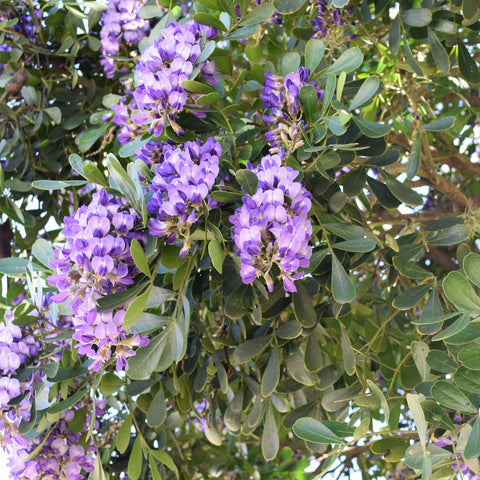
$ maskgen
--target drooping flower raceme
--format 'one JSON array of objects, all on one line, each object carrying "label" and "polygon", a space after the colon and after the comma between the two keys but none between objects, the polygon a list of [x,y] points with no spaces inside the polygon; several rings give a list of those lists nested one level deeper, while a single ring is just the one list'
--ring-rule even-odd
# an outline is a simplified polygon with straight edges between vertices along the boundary
[{"label": "drooping flower raceme", "polygon": [[296,292],[294,281],[303,277],[303,273],[300,268],[309,266],[312,249],[309,243],[312,232],[312,226],[308,216],[311,205],[311,195],[301,182],[295,181],[299,173],[291,167],[281,166],[284,153],[281,149],[278,154],[264,156],[259,167],[254,168],[248,163],[247,168],[255,173],[258,178],[258,185],[256,193],[242,198],[243,203],[230,218],[232,224],[233,240],[237,255],[241,261],[241,276],[244,284],[252,283],[256,278],[263,276],[266,281],[268,290],[272,292],[274,284],[271,274],[272,267],[277,266],[285,291]]},{"label": "drooping flower raceme", "polygon": [[184,108],[188,101],[188,95],[182,85],[183,81],[188,80],[194,69],[198,69],[206,81],[211,84],[217,83],[214,62],[198,61],[201,51],[200,45],[202,37],[209,39],[215,37],[218,33],[217,28],[205,27],[192,20],[183,25],[172,21],[162,32],[163,38],[157,40],[145,49],[137,66],[137,86],[134,92],[134,97],[140,112],[132,117],[139,125],[148,124],[150,132],[157,136],[161,135],[166,125],[170,124],[179,135],[185,134],[176,122],[177,116]]},{"label": "drooping flower raceme", "polygon": [[[338,8],[329,8],[328,1],[326,0],[317,0],[317,2],[312,2],[312,12],[314,16],[310,23],[311,23],[315,32],[313,38],[320,38],[331,48],[338,46],[344,39],[344,32],[345,24],[348,23],[355,24],[346,18],[353,12],[352,8],[342,10]],[[355,37],[355,35],[348,35],[345,39],[349,40]]]},{"label": "drooping flower raceme", "polygon": [[102,15],[102,28],[100,33],[102,57],[99,63],[104,67],[106,75],[109,79],[113,77],[118,68],[118,62],[110,57],[115,56],[130,54],[131,49],[137,45],[140,40],[149,34],[150,28],[149,22],[139,16],[139,9],[145,2],[141,0],[109,0],[107,8]]},{"label": "drooping flower raceme", "polygon": [[111,109],[115,112],[113,116],[113,122],[120,127],[120,131],[118,135],[118,139],[121,144],[124,145],[132,141],[146,133],[146,127],[139,125],[133,121],[132,116],[133,112],[136,111],[137,107],[135,100],[131,96],[131,92],[123,97],[118,105],[113,105]]},{"label": "drooping flower raceme", "polygon": [[125,306],[109,312],[98,313],[97,304],[100,297],[121,291],[134,282],[133,278],[138,272],[130,253],[130,244],[134,237],[144,245],[146,234],[136,231],[140,220],[138,214],[123,201],[115,198],[104,190],[94,194],[90,204],[80,207],[73,216],[65,217],[65,227],[63,234],[66,239],[65,245],[55,249],[55,258],[50,262],[59,272],[48,279],[61,292],[53,297],[54,301],[61,302],[71,299],[75,332],[72,337],[77,340],[79,352],[95,360],[89,368],[98,371],[103,363],[110,358],[114,346],[118,370],[128,367],[127,357],[135,354],[132,347],[146,344],[147,339],[139,337],[138,333],[126,331],[122,328]]},{"label": "drooping flower raceme", "polygon": [[318,100],[322,98],[323,93],[313,81],[307,82],[310,72],[309,68],[301,67],[297,72],[286,75],[285,78],[266,72],[264,75],[264,87],[261,91],[261,98],[263,101],[263,107],[267,109],[271,109],[271,115],[264,114],[263,118],[265,122],[277,126],[266,134],[267,141],[274,147],[270,152],[275,153],[282,144],[286,145],[290,153],[297,149],[303,144],[302,131],[306,126],[304,120],[301,118],[303,113],[299,97],[299,93],[302,86],[309,84],[313,85],[317,92]]},{"label": "drooping flower raceme", "polygon": [[204,202],[210,209],[216,205],[209,195],[219,171],[219,158],[221,154],[221,145],[213,138],[209,138],[204,144],[199,139],[195,142],[187,142],[182,146],[176,147],[164,144],[162,157],[155,170],[156,174],[150,186],[153,195],[147,207],[149,212],[154,216],[149,223],[150,234],[160,237],[165,237],[165,243],[172,243],[181,236],[184,240],[184,244],[180,254],[183,258],[188,252],[190,247],[190,227],[198,222],[204,211]]}]

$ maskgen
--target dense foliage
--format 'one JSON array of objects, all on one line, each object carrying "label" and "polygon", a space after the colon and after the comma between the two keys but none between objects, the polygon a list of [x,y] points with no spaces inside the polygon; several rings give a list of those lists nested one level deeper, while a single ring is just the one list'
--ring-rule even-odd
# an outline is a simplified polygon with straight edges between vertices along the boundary
[{"label": "dense foliage", "polygon": [[0,0],[0,303],[0,434],[13,479],[208,479],[212,478],[297,479],[361,473],[362,478],[478,478],[480,471],[480,257],[476,240],[480,234],[479,92],[480,6],[477,0],[236,0],[199,0],[192,2],[129,0],[92,1]]}]

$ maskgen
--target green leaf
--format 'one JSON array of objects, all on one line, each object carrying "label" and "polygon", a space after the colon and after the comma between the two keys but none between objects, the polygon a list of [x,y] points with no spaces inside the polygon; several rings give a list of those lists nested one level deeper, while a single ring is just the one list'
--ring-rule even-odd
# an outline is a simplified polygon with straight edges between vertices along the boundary
[{"label": "green leaf", "polygon": [[42,190],[55,190],[68,188],[74,186],[84,186],[87,182],[83,180],[39,180],[32,182],[32,187]]},{"label": "green leaf", "polygon": [[355,296],[355,287],[352,281],[340,262],[333,252],[331,256],[332,260],[332,267],[331,286],[333,298],[339,303],[348,303],[354,300]]},{"label": "green leaf", "polygon": [[182,83],[182,87],[186,90],[193,93],[202,94],[207,94],[213,92],[213,88],[209,85],[197,81],[191,80],[184,80]]},{"label": "green leaf", "polygon": [[207,105],[211,106],[217,104],[219,99],[220,99],[220,95],[216,92],[212,92],[205,95],[198,97],[195,101],[196,104],[202,106]]},{"label": "green leaf", "polygon": [[239,433],[242,424],[241,420],[243,404],[244,390],[240,388],[235,394],[233,398],[225,411],[224,418],[225,426],[229,429],[231,433],[235,434]]},{"label": "green leaf", "polygon": [[417,173],[420,165],[421,155],[421,135],[418,135],[414,141],[410,153],[408,160],[406,172],[407,180],[411,180]]},{"label": "green leaf", "polygon": [[156,369],[165,347],[168,340],[168,330],[164,330],[150,341],[148,345],[138,348],[135,356],[129,359],[129,365],[128,376],[135,380],[139,380],[148,379],[153,371]]},{"label": "green leaf", "polygon": [[336,75],[342,72],[349,73],[353,71],[359,67],[362,63],[364,58],[362,53],[359,48],[355,47],[349,49],[342,53],[338,59],[329,67],[328,67],[324,73],[324,75],[329,74],[334,74]]},{"label": "green leaf", "polygon": [[439,350],[431,350],[427,356],[427,362],[433,370],[443,373],[452,373],[458,368],[458,364],[452,359],[444,352]]},{"label": "green leaf", "polygon": [[106,124],[98,128],[86,130],[81,133],[78,136],[76,141],[80,152],[86,152],[91,149],[96,142],[103,136],[105,132]]},{"label": "green leaf", "polygon": [[429,348],[424,342],[418,341],[413,341],[411,344],[412,357],[413,357],[415,364],[424,382],[428,381],[430,373],[430,368],[427,362],[427,357],[429,352]]},{"label": "green leaf", "polygon": [[382,137],[389,133],[391,129],[391,126],[372,122],[363,119],[359,117],[353,116],[352,118],[362,133],[368,137],[373,138],[377,138]]},{"label": "green leaf", "polygon": [[272,17],[275,11],[274,7],[272,3],[263,3],[253,8],[250,12],[249,11],[246,15],[241,21],[238,25],[245,26],[259,24],[264,22]]},{"label": "green leaf", "polygon": [[352,348],[351,342],[345,329],[342,325],[341,328],[341,342],[343,355],[343,359],[346,373],[351,376],[351,375],[355,374],[356,369],[356,365],[355,354]]},{"label": "green leaf", "polygon": [[54,376],[52,377],[48,376],[48,381],[54,383],[58,383],[80,377],[81,376],[88,372],[88,369],[84,367],[59,367]]},{"label": "green leaf", "polygon": [[430,45],[432,56],[439,69],[443,74],[447,74],[450,69],[450,62],[449,57],[445,49],[432,29],[428,26],[428,38]]},{"label": "green leaf", "polygon": [[269,343],[272,335],[266,335],[268,336],[263,336],[246,341],[242,343],[235,349],[234,354],[234,359],[236,363],[240,364],[249,362],[252,358],[259,354]]},{"label": "green leaf", "polygon": [[431,424],[447,430],[454,430],[454,425],[451,419],[445,412],[435,401],[431,400],[426,400],[420,403],[425,415],[425,419]]},{"label": "green leaf", "polygon": [[405,55],[410,66],[413,71],[418,75],[422,76],[423,72],[413,56],[413,55],[407,40],[405,36],[404,35],[403,42],[403,43]]},{"label": "green leaf", "polygon": [[218,18],[211,14],[201,12],[203,13],[197,13],[193,14],[193,20],[200,24],[209,26],[216,27],[221,31],[223,32],[227,30],[225,26]]},{"label": "green leaf", "polygon": [[464,257],[463,262],[463,269],[466,275],[470,282],[472,282],[475,286],[480,287],[480,257],[477,253],[471,252]]},{"label": "green leaf", "polygon": [[275,8],[275,11],[283,15],[294,13],[298,10],[305,4],[306,0],[273,0],[273,4]]},{"label": "green leaf", "polygon": [[441,231],[435,236],[427,238],[428,243],[432,245],[441,246],[448,246],[456,244],[461,242],[467,239],[470,235],[470,231],[467,226],[462,224],[458,224],[450,227],[445,230]]},{"label": "green leaf", "polygon": [[325,115],[330,105],[332,100],[335,93],[336,85],[336,76],[333,74],[327,74],[326,77],[326,83],[322,100],[322,108],[321,112],[323,117]]},{"label": "green leaf", "polygon": [[393,21],[389,33],[389,47],[392,54],[395,55],[398,53],[400,41],[400,16],[398,13]]},{"label": "green leaf", "polygon": [[462,331],[469,326],[470,322],[470,316],[466,314],[463,314],[444,330],[432,337],[432,341],[438,341],[443,340],[452,336]]},{"label": "green leaf", "polygon": [[134,204],[137,200],[136,188],[132,180],[129,176],[126,171],[121,164],[113,154],[108,154],[106,160],[107,167],[110,174],[110,180],[113,180],[115,185],[112,187],[118,189],[119,192],[127,196]]},{"label": "green leaf", "polygon": [[222,244],[219,240],[215,239],[209,242],[208,249],[209,255],[211,259],[212,264],[217,271],[222,274],[223,269],[223,265],[225,257],[225,252]]},{"label": "green leaf", "polygon": [[350,240],[339,242],[334,244],[333,247],[335,249],[352,252],[365,253],[371,251],[375,248],[376,244],[374,238],[357,238],[359,239]]},{"label": "green leaf", "polygon": [[[405,463],[413,469],[418,470],[423,470],[424,466],[424,451],[419,444],[415,444],[407,450],[405,457]],[[435,445],[431,444],[427,448],[427,452],[429,453],[432,465],[435,465],[450,457],[452,453]]]},{"label": "green leaf", "polygon": [[139,296],[134,299],[132,303],[128,306],[123,320],[123,324],[122,328],[126,331],[133,327],[136,322],[144,311],[146,307],[150,294],[150,288],[143,293]]},{"label": "green leaf", "polygon": [[168,468],[175,473],[178,478],[178,470],[172,458],[167,452],[158,450],[150,450],[150,453],[158,460]]},{"label": "green leaf", "polygon": [[480,418],[478,415],[476,419],[465,446],[464,454],[465,458],[469,459],[474,458],[480,456]]},{"label": "green leaf", "polygon": [[130,253],[138,269],[148,277],[152,276],[151,275],[149,267],[147,258],[145,254],[144,250],[140,244],[137,239],[132,239],[130,247]]},{"label": "green leaf", "polygon": [[380,404],[381,408],[383,409],[385,422],[388,424],[390,414],[390,410],[389,405],[383,393],[380,389],[374,382],[368,379],[366,381],[369,388]]},{"label": "green leaf", "polygon": [[286,360],[286,364],[288,372],[295,381],[303,385],[315,385],[319,379],[316,376],[306,369],[304,361],[304,357],[298,348],[292,346],[289,351]]},{"label": "green leaf", "polygon": [[347,108],[351,111],[361,107],[372,98],[379,88],[380,84],[378,77],[374,76],[369,76],[362,84],[355,95],[350,104],[351,105]]},{"label": "green leaf", "polygon": [[61,123],[62,115],[60,108],[56,107],[49,107],[44,110],[47,114],[53,121],[54,123],[58,125]]},{"label": "green leaf", "polygon": [[377,198],[380,204],[389,209],[392,208],[397,208],[402,202],[397,199],[390,191],[387,186],[374,178],[367,175],[367,180],[368,184],[373,192]]},{"label": "green leaf", "polygon": [[437,380],[431,389],[432,397],[441,405],[447,408],[464,413],[471,414],[478,412],[476,408],[466,396],[463,392],[451,383],[445,380]]},{"label": "green leaf", "polygon": [[313,418],[304,417],[298,419],[294,424],[292,429],[296,436],[306,441],[319,444],[344,444],[343,440],[335,434],[321,422]]},{"label": "green leaf", "polygon": [[295,317],[300,325],[305,328],[311,328],[315,326],[317,322],[317,315],[313,306],[312,302],[310,298],[307,290],[304,285],[300,280],[295,283],[297,291],[293,293],[293,305],[294,309]]},{"label": "green leaf", "polygon": [[240,193],[233,192],[227,191],[214,191],[211,193],[211,197],[215,200],[222,203],[230,203],[237,202],[241,201],[242,197],[245,196]]},{"label": "green leaf", "polygon": [[391,175],[384,170],[380,170],[383,177],[388,188],[395,197],[407,205],[412,206],[416,206],[423,205],[423,197],[402,183],[397,180]]},{"label": "green leaf", "polygon": [[263,457],[268,461],[273,460],[276,456],[278,452],[279,446],[279,441],[278,432],[275,420],[271,403],[269,403],[267,410],[264,424],[264,428],[262,436],[262,441],[261,445]]},{"label": "green leaf", "polygon": [[393,266],[397,269],[399,273],[408,278],[415,279],[422,279],[432,277],[433,275],[432,273],[417,265],[410,262],[401,256],[394,256],[393,259]]},{"label": "green leaf", "polygon": [[236,172],[236,178],[241,187],[250,195],[254,195],[256,193],[258,185],[258,178],[252,170],[242,169]]},{"label": "green leaf", "polygon": [[459,271],[455,271],[448,274],[443,281],[443,287],[444,293],[448,300],[459,309],[469,312],[476,313],[480,313],[480,298],[476,293],[469,281]]},{"label": "green leaf", "polygon": [[458,41],[458,62],[461,75],[470,83],[476,85],[480,84],[480,71],[475,61],[471,56],[468,50],[462,41]]},{"label": "green leaf", "polygon": [[224,37],[228,40],[242,40],[250,37],[254,35],[259,31],[260,25],[251,25],[243,27],[242,27],[234,31],[234,32]]},{"label": "green leaf", "polygon": [[114,294],[99,298],[97,302],[98,304],[97,308],[97,312],[101,313],[110,311],[120,306],[122,306],[130,300],[143,292],[149,282],[147,281],[143,281],[137,283],[133,286],[128,289]]},{"label": "green leaf", "polygon": [[84,389],[76,392],[70,396],[66,399],[59,402],[53,405],[47,409],[47,413],[54,415],[65,411],[72,408],[75,404],[79,402],[88,392],[89,388]]},{"label": "green leaf", "polygon": [[453,379],[456,385],[460,388],[468,392],[477,394],[480,390],[480,372],[471,370],[464,367],[459,367],[453,375]]},{"label": "green leaf", "polygon": [[131,480],[138,480],[140,477],[142,469],[143,458],[142,447],[142,441],[140,436],[137,436],[134,443],[128,462],[128,475]]},{"label": "green leaf", "polygon": [[442,131],[447,130],[452,127],[455,122],[455,117],[451,116],[446,116],[427,124],[423,124],[421,127],[422,130],[427,131]]},{"label": "green leaf", "polygon": [[116,392],[124,385],[124,381],[118,377],[114,373],[108,372],[102,377],[99,388],[100,393],[106,397],[111,395]]},{"label": "green leaf", "polygon": [[[420,404],[420,395],[416,394],[412,394],[408,393],[406,396],[408,406],[413,417],[419,437],[419,439],[422,445],[425,446],[427,441],[427,427],[424,413]],[[422,395],[423,399],[426,398]]]},{"label": "green leaf", "polygon": [[472,370],[479,371],[480,369],[480,345],[469,345],[464,347],[458,352],[457,357],[464,367]]},{"label": "green leaf", "polygon": [[275,390],[278,384],[280,376],[279,361],[278,347],[276,345],[273,349],[266,367],[261,383],[261,393],[262,397],[267,397],[271,395]]},{"label": "green leaf", "polygon": [[109,186],[103,174],[99,169],[99,168],[92,164],[86,163],[83,168],[83,172],[82,174],[86,179],[95,184],[105,186]]},{"label": "green leaf", "polygon": [[410,26],[417,27],[423,27],[428,25],[432,20],[432,13],[429,9],[423,8],[416,8],[414,9],[409,9],[405,11],[401,14],[403,22]]},{"label": "green leaf", "polygon": [[146,418],[148,423],[151,427],[158,427],[162,425],[166,418],[167,414],[164,394],[163,389],[160,383],[160,387],[157,393],[153,399],[147,412]]},{"label": "green leaf", "polygon": [[317,108],[319,104],[317,92],[314,86],[309,84],[306,84],[300,88],[299,94],[299,98],[302,106],[307,124],[310,124],[314,122],[316,118]]},{"label": "green leaf", "polygon": [[301,324],[296,320],[291,320],[281,324],[275,332],[276,336],[283,339],[293,339],[297,338],[302,334],[303,330]]},{"label": "green leaf", "polygon": [[296,72],[300,68],[301,59],[300,55],[296,52],[288,52],[282,55],[281,64],[281,72],[283,76]]},{"label": "green leaf", "polygon": [[306,369],[311,372],[318,372],[322,367],[322,353],[317,339],[315,334],[311,333],[307,338],[305,349],[304,361]]},{"label": "green leaf", "polygon": [[35,258],[42,264],[46,267],[50,269],[50,260],[54,258],[53,249],[51,243],[44,239],[40,238],[33,243],[32,249],[32,253]]},{"label": "green leaf", "polygon": [[320,63],[323,57],[325,51],[325,47],[324,43],[320,40],[316,39],[311,39],[306,42],[305,47],[305,67],[309,69],[313,73]]}]

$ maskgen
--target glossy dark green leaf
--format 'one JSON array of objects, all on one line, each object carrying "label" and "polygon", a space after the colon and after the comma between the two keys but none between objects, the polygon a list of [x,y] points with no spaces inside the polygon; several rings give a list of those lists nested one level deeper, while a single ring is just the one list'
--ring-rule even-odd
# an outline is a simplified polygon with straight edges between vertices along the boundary
[{"label": "glossy dark green leaf", "polygon": [[451,272],[444,279],[443,284],[444,294],[451,303],[459,309],[471,312],[480,313],[480,298],[475,291],[471,284],[464,275],[457,271]]},{"label": "glossy dark green leaf", "polygon": [[258,184],[258,179],[254,172],[246,169],[242,169],[236,172],[236,176],[237,180],[240,185],[248,194],[252,195],[256,193]]},{"label": "glossy dark green leaf", "polygon": [[451,227],[441,231],[436,235],[431,237],[429,236],[427,240],[429,244],[437,246],[448,246],[456,244],[461,242],[467,239],[470,235],[470,231],[466,225],[458,224]]},{"label": "glossy dark green leaf", "polygon": [[408,158],[407,168],[406,170],[407,180],[411,180],[417,173],[420,166],[421,154],[421,135],[418,135],[414,141]]},{"label": "glossy dark green leaf", "polygon": [[83,375],[88,372],[88,367],[59,367],[54,376],[52,377],[48,377],[48,381],[53,383],[57,383],[77,378]]},{"label": "glossy dark green leaf", "polygon": [[445,412],[435,401],[431,400],[426,400],[420,403],[425,415],[425,419],[431,424],[447,430],[454,430],[454,425],[451,419]]},{"label": "glossy dark green leaf", "polygon": [[356,293],[354,284],[342,265],[333,252],[331,256],[332,262],[332,267],[331,286],[333,298],[339,303],[348,303],[354,300]]},{"label": "glossy dark green leaf", "polygon": [[351,111],[359,108],[371,99],[375,94],[379,88],[380,84],[378,77],[372,75],[372,76],[367,77],[361,85],[351,102],[348,108]]},{"label": "glossy dark green leaf", "polygon": [[273,0],[273,4],[275,8],[275,11],[283,15],[294,13],[298,10],[305,4],[306,0]]},{"label": "glossy dark green leaf", "polygon": [[273,460],[276,456],[278,452],[279,446],[279,441],[278,430],[276,425],[272,407],[271,403],[269,403],[266,414],[264,424],[264,430],[263,430],[261,446],[263,455],[266,460],[269,461]]},{"label": "glossy dark green leaf", "polygon": [[418,75],[423,75],[423,72],[413,56],[412,52],[404,35],[403,42],[403,43],[405,55],[410,66],[413,71]]},{"label": "glossy dark green leaf", "polygon": [[147,258],[145,254],[144,250],[140,244],[137,239],[132,239],[130,246],[130,251],[133,261],[134,259],[135,264],[140,271],[146,275],[150,277],[150,271]]},{"label": "glossy dark green leaf", "polygon": [[461,40],[458,44],[458,61],[460,72],[464,79],[470,83],[476,85],[480,84],[480,70],[475,61],[470,54],[467,48]]},{"label": "glossy dark green leaf", "polygon": [[52,415],[60,413],[70,409],[84,397],[90,389],[86,388],[76,392],[67,398],[55,404],[48,408],[47,413]]},{"label": "glossy dark green leaf", "polygon": [[430,123],[421,125],[421,129],[425,131],[435,131],[433,132],[447,130],[452,127],[455,122],[455,117],[451,116],[445,116]]},{"label": "glossy dark green leaf", "polygon": [[457,356],[458,360],[462,363],[463,366],[471,370],[480,371],[480,345],[469,345],[464,347],[458,352]]},{"label": "glossy dark green leaf", "polygon": [[382,177],[383,177],[388,188],[391,192],[397,199],[410,206],[416,206],[423,205],[423,197],[419,194],[394,178],[394,177],[385,171],[381,170]]},{"label": "glossy dark green leaf", "polygon": [[238,25],[245,26],[259,24],[264,22],[272,17],[275,11],[274,7],[272,3],[263,3],[256,6],[249,12],[245,16]]},{"label": "glossy dark green leaf", "polygon": [[167,331],[163,331],[152,339],[151,339],[149,344],[143,347],[138,348],[135,356],[129,359],[129,365],[128,376],[135,380],[141,380],[149,378],[151,374],[156,368],[167,342]]},{"label": "glossy dark green leaf", "polygon": [[477,394],[480,390],[480,372],[471,370],[464,367],[460,367],[454,372],[453,377],[454,383],[460,388],[465,391]]},{"label": "glossy dark green leaf", "polygon": [[291,320],[281,324],[275,332],[276,336],[283,339],[294,339],[299,337],[303,331],[302,326],[297,320]]},{"label": "glossy dark green leaf", "polygon": [[300,280],[295,283],[298,292],[293,293],[293,304],[294,308],[295,316],[297,320],[300,325],[306,328],[310,328],[315,326],[317,322],[317,315],[314,308],[310,297],[307,290],[304,285]]},{"label": "glossy dark green leaf", "polygon": [[296,436],[306,441],[321,444],[344,444],[343,440],[335,434],[321,422],[314,418],[304,417],[296,421],[292,429]]},{"label": "glossy dark green leaf", "polygon": [[130,479],[134,480],[138,480],[140,477],[142,469],[143,457],[142,449],[141,440],[140,436],[137,436],[134,443],[128,462],[128,474]]},{"label": "glossy dark green leaf", "polygon": [[367,180],[368,184],[373,192],[377,198],[380,204],[387,208],[397,208],[402,202],[399,200],[392,194],[387,186],[374,178],[368,175],[367,176]]},{"label": "glossy dark green leaf", "polygon": [[469,459],[474,458],[480,456],[480,417],[477,417],[475,421],[465,446],[464,454],[465,458]]},{"label": "glossy dark green leaf", "polygon": [[203,106],[207,105],[209,106],[216,105],[220,99],[220,95],[216,92],[212,92],[207,94],[199,96],[195,101],[196,105]]},{"label": "glossy dark green leaf", "polygon": [[376,244],[374,238],[359,238],[357,239],[344,241],[336,243],[333,246],[334,249],[342,250],[346,251],[353,252],[363,253],[371,251],[375,248]]},{"label": "glossy dark green leaf", "polygon": [[99,389],[102,394],[106,397],[111,395],[119,390],[123,386],[125,382],[113,373],[107,372],[102,378],[100,384]]},{"label": "glossy dark green leaf", "polygon": [[353,71],[359,67],[362,63],[364,58],[362,53],[359,48],[355,47],[349,49],[342,53],[338,59],[329,67],[328,67],[324,73],[324,75],[329,74],[334,74],[336,75],[342,72],[349,73]]},{"label": "glossy dark green leaf", "polygon": [[292,347],[289,352],[286,359],[286,364],[288,372],[293,379],[297,382],[303,385],[315,385],[317,382],[317,377],[312,373],[306,369],[303,356],[301,352],[296,348]]},{"label": "glossy dark green leaf", "polygon": [[317,39],[311,39],[306,42],[305,47],[305,67],[309,69],[313,73],[320,63],[323,57],[325,50],[325,45],[321,40]]},{"label": "glossy dark green leaf", "polygon": [[436,335],[432,337],[432,341],[439,341],[453,336],[462,331],[468,327],[470,323],[470,316],[466,314],[463,314],[450,325]]},{"label": "glossy dark green leaf", "polygon": [[389,47],[392,54],[396,55],[399,49],[400,41],[400,16],[398,13],[393,21],[389,33]]},{"label": "glossy dark green leaf", "polygon": [[261,391],[262,397],[267,397],[274,393],[278,384],[280,378],[279,359],[278,347],[276,345],[272,351],[263,376],[261,383]]},{"label": "glossy dark green leaf", "polygon": [[477,409],[471,402],[463,392],[451,383],[445,380],[437,380],[431,389],[431,393],[434,399],[441,405],[447,408],[464,413],[471,414],[476,413]]},{"label": "glossy dark green leaf", "polygon": [[225,252],[222,244],[219,240],[215,239],[209,242],[208,249],[209,255],[211,259],[212,264],[217,271],[221,274],[223,270],[223,264],[225,257]]},{"label": "glossy dark green leaf", "polygon": [[432,13],[429,9],[425,8],[415,8],[413,9],[409,9],[404,11],[401,15],[403,20],[407,25],[415,27],[423,27],[428,25],[432,20]]},{"label": "glossy dark green leaf", "polygon": [[432,29],[428,26],[428,39],[430,43],[431,52],[434,60],[437,65],[439,69],[443,74],[447,74],[450,69],[450,62],[449,57],[445,49]]},{"label": "glossy dark green leaf", "polygon": [[373,138],[377,138],[382,137],[389,133],[391,129],[391,127],[387,125],[371,122],[366,120],[359,117],[353,116],[352,118],[362,133],[368,137]]},{"label": "glossy dark green leaf", "polygon": [[401,256],[394,256],[393,259],[393,263],[398,272],[404,276],[408,278],[415,279],[422,279],[432,277],[433,275],[432,273],[417,265],[407,260]]},{"label": "glossy dark green leaf", "polygon": [[318,340],[315,334],[311,333],[307,338],[304,357],[305,365],[306,369],[311,372],[318,372],[322,367],[323,363],[322,358],[322,354]]},{"label": "glossy dark green leaf", "polygon": [[182,87],[186,90],[193,93],[202,94],[207,94],[213,92],[212,86],[197,81],[191,80],[184,80],[182,83]]},{"label": "glossy dark green leaf", "polygon": [[434,370],[443,373],[452,373],[458,368],[458,364],[443,351],[439,350],[429,350],[427,357],[427,362],[430,367]]},{"label": "glossy dark green leaf", "polygon": [[317,107],[319,103],[318,98],[317,91],[313,85],[308,84],[301,87],[299,93],[299,97],[304,113],[306,122],[309,124],[313,123],[316,119]]},{"label": "glossy dark green leaf", "polygon": [[268,344],[271,338],[271,334],[266,336],[263,336],[246,341],[242,343],[235,349],[234,356],[235,362],[241,364],[246,363],[261,352]]},{"label": "glossy dark green leaf", "polygon": [[226,27],[225,26],[218,18],[211,14],[200,12],[202,13],[197,13],[193,14],[193,20],[200,24],[209,26],[216,27],[221,31],[226,31]]},{"label": "glossy dark green leaf", "polygon": [[333,74],[326,74],[326,83],[322,100],[322,116],[325,115],[330,105],[332,100],[335,93],[336,85],[336,76]]},{"label": "glossy dark green leaf", "polygon": [[408,310],[416,305],[423,299],[430,289],[431,285],[428,284],[424,285],[419,285],[401,293],[394,299],[393,304],[394,307],[400,310]]},{"label": "glossy dark green leaf", "polygon": [[472,282],[475,286],[480,287],[480,255],[476,253],[472,252],[464,256],[463,263],[463,267],[465,274],[471,283]]}]

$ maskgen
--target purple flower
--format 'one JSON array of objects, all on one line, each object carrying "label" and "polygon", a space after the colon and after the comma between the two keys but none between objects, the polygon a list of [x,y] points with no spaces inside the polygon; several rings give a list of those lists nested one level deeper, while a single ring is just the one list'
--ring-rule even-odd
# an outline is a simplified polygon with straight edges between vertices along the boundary
[{"label": "purple flower", "polygon": [[[319,37],[333,46],[336,46],[343,41],[345,20],[353,11],[353,9],[346,9],[343,11],[337,8],[329,9],[327,0],[317,0],[316,5],[318,11],[317,12],[310,23],[312,24],[315,32],[313,38]],[[356,35],[351,35],[346,38],[351,39]],[[312,12],[314,11],[315,5],[313,2],[312,7]],[[355,22],[349,21],[353,26]]]},{"label": "purple flower", "polygon": [[100,33],[102,57],[100,62],[104,68],[108,78],[112,78],[118,69],[118,61],[114,60],[111,56],[119,56],[121,53],[131,55],[131,47],[137,45],[140,40],[149,34],[150,30],[150,23],[139,16],[139,9],[146,2],[134,0],[110,0],[107,8],[104,12],[102,18],[102,28]]},{"label": "purple flower", "polygon": [[311,205],[311,195],[300,182],[295,182],[298,172],[290,167],[282,166],[283,151],[281,148],[278,155],[266,155],[255,169],[248,162],[246,167],[258,176],[258,185],[256,193],[242,198],[243,205],[230,217],[236,254],[241,260],[240,273],[244,284],[251,283],[260,276],[264,276],[269,291],[273,291],[273,281],[270,271],[274,265],[278,266],[285,291],[296,292],[294,281],[303,277],[303,272],[298,270],[309,266],[312,249],[309,245],[312,228],[308,215]]},{"label": "purple flower", "polygon": [[199,139],[195,142],[187,142],[179,148],[164,143],[160,161],[155,170],[156,174],[150,186],[153,195],[147,207],[149,212],[153,215],[149,223],[149,228],[152,235],[165,238],[165,243],[172,243],[181,236],[184,240],[184,245],[181,251],[181,256],[185,256],[188,252],[190,247],[190,227],[194,224],[199,222],[204,210],[204,202],[208,208],[214,208],[216,204],[209,195],[219,171],[219,158],[222,152],[220,144],[210,137],[204,144]]},{"label": "purple flower", "polygon": [[137,239],[141,244],[145,244],[145,233],[137,231],[140,221],[139,215],[123,201],[115,198],[104,190],[94,194],[90,204],[82,206],[71,217],[65,217],[65,227],[63,234],[66,239],[65,244],[55,250],[55,258],[51,262],[58,273],[49,277],[50,284],[57,287],[60,292],[52,298],[57,302],[63,302],[70,299],[73,313],[72,321],[75,332],[72,337],[78,342],[77,349],[81,355],[86,355],[95,361],[88,367],[98,372],[104,362],[110,359],[114,346],[118,370],[128,369],[127,357],[134,355],[133,347],[145,345],[147,341],[134,332],[125,331],[122,326],[126,307],[103,313],[97,312],[97,302],[100,297],[121,291],[134,282],[133,278],[138,272],[130,253],[130,243],[133,238]]},{"label": "purple flower", "polygon": [[302,117],[303,112],[299,97],[299,92],[302,86],[309,84],[313,85],[317,92],[318,101],[322,98],[323,92],[319,88],[314,81],[307,82],[311,70],[301,66],[297,72],[286,75],[285,78],[265,72],[264,77],[264,87],[261,91],[261,98],[263,101],[263,107],[270,110],[270,114],[263,115],[263,120],[267,123],[276,125],[275,128],[266,133],[267,141],[275,148],[271,150],[272,154],[278,152],[278,147],[283,144],[287,146],[290,153],[301,146],[303,142],[302,130],[307,127]]},{"label": "purple flower", "polygon": [[210,85],[217,83],[214,62],[197,62],[201,52],[200,41],[202,36],[209,39],[217,35],[218,31],[214,28],[201,25],[192,20],[183,25],[172,21],[162,32],[163,37],[157,40],[146,48],[141,57],[136,69],[137,73],[136,77],[137,85],[134,92],[134,98],[140,112],[132,117],[137,124],[141,125],[148,124],[148,130],[158,137],[162,134],[166,125],[170,124],[177,134],[184,135],[183,131],[176,122],[177,114],[183,110],[188,101],[187,93],[182,86],[182,82],[189,79],[195,67]]}]

